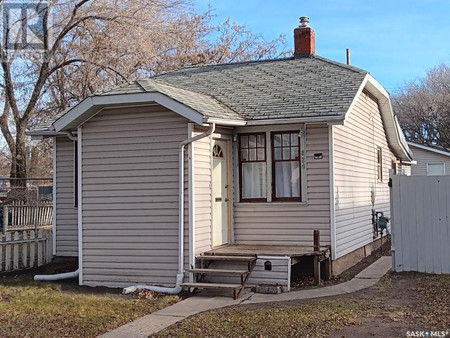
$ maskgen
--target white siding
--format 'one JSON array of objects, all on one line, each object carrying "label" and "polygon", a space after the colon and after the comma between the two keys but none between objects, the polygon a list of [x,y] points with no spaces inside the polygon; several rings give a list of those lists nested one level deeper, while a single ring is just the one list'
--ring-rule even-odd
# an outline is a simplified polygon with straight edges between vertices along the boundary
[{"label": "white siding", "polygon": [[[282,202],[260,203],[234,203],[235,242],[239,244],[284,245],[298,245],[311,246],[313,242],[313,230],[321,230],[321,245],[330,245],[330,239],[329,156],[328,127],[325,125],[308,125],[306,131],[307,203]],[[323,153],[323,159],[314,159],[314,153]]]},{"label": "white siding", "polygon": [[[92,286],[101,285],[113,287],[122,287],[137,283],[173,285],[177,271],[178,237],[178,145],[188,137],[188,121],[176,114],[161,107],[155,107],[127,108],[103,111],[83,125],[82,145],[83,235],[83,283]],[[187,251],[187,232],[185,242]]]},{"label": "white siding", "polygon": [[77,208],[74,207],[74,175],[75,171],[74,164],[74,142],[66,137],[57,137],[55,146],[56,152],[56,222],[55,230],[56,232],[56,256],[78,256],[78,225]]},{"label": "white siding", "polygon": [[[344,126],[334,126],[334,144],[335,154],[334,158],[335,190],[336,238],[336,259],[373,241],[373,228],[371,220],[371,210],[382,211],[389,217],[389,170],[395,157],[389,149],[381,116],[377,103],[370,97],[363,92],[358,99],[352,111],[348,113]],[[381,147],[383,156],[383,182],[377,182],[377,147]],[[371,202],[371,191],[375,191],[375,206]]]},{"label": "white siding", "polygon": [[445,174],[450,176],[450,157],[430,151],[425,150],[420,148],[409,145],[413,152],[414,158],[417,162],[417,165],[411,165],[411,175],[427,175],[427,163],[445,163]]},{"label": "white siding", "polygon": [[[195,142],[194,146],[195,166],[194,176],[195,205],[195,254],[197,255],[204,251],[211,249],[211,219],[212,215],[211,176],[211,137],[207,137]],[[205,131],[203,130],[196,130],[194,134],[197,135]]]}]

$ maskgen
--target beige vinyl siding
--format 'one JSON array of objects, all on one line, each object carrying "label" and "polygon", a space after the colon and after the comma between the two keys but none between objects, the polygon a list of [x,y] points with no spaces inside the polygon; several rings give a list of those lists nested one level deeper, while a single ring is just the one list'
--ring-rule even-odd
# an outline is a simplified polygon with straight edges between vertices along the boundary
[{"label": "beige vinyl siding", "polygon": [[[195,255],[197,255],[204,251],[211,249],[211,225],[212,217],[211,174],[211,137],[206,137],[194,143],[194,164],[195,168],[194,173],[195,209]],[[196,129],[193,135],[198,135],[205,131],[204,130]]]},{"label": "beige vinyl siding", "polygon": [[75,190],[74,176],[75,170],[74,165],[74,142],[66,137],[57,137],[55,146],[56,152],[56,223],[55,229],[56,233],[56,256],[78,256],[78,223],[77,208],[74,207],[74,188]]},{"label": "beige vinyl siding", "polygon": [[[307,203],[286,202],[254,203],[234,203],[234,232],[236,244],[285,245],[303,245],[310,246],[313,242],[313,230],[321,230],[321,244],[330,245],[330,214],[329,175],[329,145],[328,126],[324,125],[306,125],[306,139]],[[314,153],[322,153],[324,158],[315,160]]]},{"label": "beige vinyl siding", "polygon": [[138,283],[174,285],[177,271],[178,254],[178,151],[180,142],[188,138],[188,120],[159,106],[147,107],[104,110],[83,125],[82,132],[82,164],[83,258],[83,284],[93,286],[122,287]]},{"label": "beige vinyl siding", "polygon": [[[396,158],[389,149],[381,115],[377,103],[363,92],[358,99],[353,109],[349,112],[344,125],[334,127],[334,148],[335,204],[336,226],[336,259],[373,241],[373,226],[371,220],[372,215],[371,210],[382,211],[388,216],[390,208],[389,201],[389,171],[392,165],[392,160]],[[377,182],[377,147],[381,147],[383,158],[382,162],[383,176],[383,182]],[[371,191],[375,191],[375,204],[373,208],[371,201]]]},{"label": "beige vinyl siding", "polygon": [[427,163],[445,163],[445,174],[450,176],[450,156],[447,156],[430,151],[425,150],[420,148],[409,145],[409,146],[413,152],[414,158],[417,162],[417,164],[411,166],[411,175],[427,175]]}]

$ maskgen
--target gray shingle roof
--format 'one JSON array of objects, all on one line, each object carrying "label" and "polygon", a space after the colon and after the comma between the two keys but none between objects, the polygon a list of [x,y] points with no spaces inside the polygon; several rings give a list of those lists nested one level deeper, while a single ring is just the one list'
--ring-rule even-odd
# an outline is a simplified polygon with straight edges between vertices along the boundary
[{"label": "gray shingle roof", "polygon": [[354,67],[347,66],[321,57],[306,57],[205,66],[185,68],[177,71],[167,73],[153,78],[170,85],[187,88],[192,91],[207,94],[221,102],[247,120],[290,118],[328,116],[344,116],[356,94],[367,72]]},{"label": "gray shingle roof", "polygon": [[41,122],[35,127],[33,128],[33,132],[48,131],[53,129],[52,126],[53,123],[68,112],[70,109],[71,108],[64,110],[53,116]]},{"label": "gray shingle roof", "polygon": [[173,85],[169,85],[156,79],[148,79],[146,80],[138,80],[137,83],[139,83],[146,92],[158,92],[166,95],[177,101],[182,103],[201,113],[207,117],[218,117],[236,120],[242,120],[242,117],[228,107],[224,105],[219,101],[216,100],[206,93],[195,92],[187,89],[188,87],[184,89]]},{"label": "gray shingle roof", "polygon": [[[187,67],[148,79],[139,80],[114,89],[94,94],[94,96],[129,94],[148,92],[159,92],[194,109],[207,117],[238,120],[261,120],[318,117],[343,117],[348,110],[367,72],[360,69],[339,63],[317,56],[312,56],[225,64]],[[63,115],[59,114],[53,118],[40,125],[37,130],[47,127]]]},{"label": "gray shingle roof", "polygon": [[138,80],[126,85],[114,89],[109,91],[105,91],[95,95],[102,96],[141,93],[161,93],[168,96],[173,99],[188,106],[197,111],[202,113],[205,117],[219,117],[237,120],[242,120],[242,117],[229,108],[207,94],[188,90],[189,87],[183,88],[160,81],[154,78],[150,78],[150,79]]}]

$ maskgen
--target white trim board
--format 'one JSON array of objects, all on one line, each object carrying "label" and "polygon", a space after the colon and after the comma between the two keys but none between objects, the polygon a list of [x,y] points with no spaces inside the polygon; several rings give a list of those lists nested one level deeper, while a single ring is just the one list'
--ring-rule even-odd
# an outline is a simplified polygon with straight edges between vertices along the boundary
[{"label": "white trim board", "polygon": [[407,142],[410,146],[425,150],[433,152],[439,154],[443,155],[448,156],[450,157],[450,152],[448,152],[441,150],[436,149],[426,146],[418,144],[411,142]]},{"label": "white trim board", "polygon": [[78,137],[78,185],[77,190],[78,188],[78,259],[79,281],[79,285],[83,285],[83,247],[82,226],[83,228],[82,219],[82,129],[81,125],[78,129],[77,137]]},{"label": "white trim board", "polygon": [[335,195],[335,187],[334,164],[334,126],[330,125],[329,127],[329,165],[330,199],[330,224],[331,246],[331,254],[332,260],[336,260],[336,223],[335,208],[336,204]]},{"label": "white trim board", "polygon": [[52,218],[53,226],[52,240],[53,238],[52,249],[52,255],[56,257],[56,230],[57,232],[56,226],[57,204],[57,196],[56,192],[57,186],[57,153],[56,155],[57,149],[56,145],[57,139],[55,135],[53,138],[53,189],[52,194],[53,202],[52,200],[53,210],[53,214]]},{"label": "white trim board", "polygon": [[[189,258],[189,268],[191,269],[195,267],[195,142],[191,142],[188,146],[188,166],[189,198],[188,202],[189,208],[189,250],[188,254]],[[188,125],[188,138],[194,137],[194,126],[191,122]],[[190,283],[194,282],[194,277],[193,273],[189,273],[189,281]]]},{"label": "white trim board", "polygon": [[204,120],[203,115],[191,108],[161,93],[136,93],[134,94],[129,94],[97,96],[89,97],[85,99],[80,103],[74,107],[54,123],[54,125],[56,132],[63,130],[77,127],[97,111],[102,108],[114,105],[122,105],[139,104],[155,102],[202,126]]}]

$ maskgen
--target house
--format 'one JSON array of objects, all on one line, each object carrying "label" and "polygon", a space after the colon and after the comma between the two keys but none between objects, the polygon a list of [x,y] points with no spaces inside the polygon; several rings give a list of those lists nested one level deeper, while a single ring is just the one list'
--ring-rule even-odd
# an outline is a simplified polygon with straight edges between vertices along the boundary
[{"label": "house", "polygon": [[[54,137],[55,252],[56,256],[79,256],[79,284],[94,286],[122,287],[138,283],[172,286],[180,279],[192,283],[194,271],[186,272],[199,266],[198,260],[231,260],[231,267],[241,259],[253,271],[254,284],[283,281],[289,285],[290,265],[308,256],[315,256],[317,263],[331,254],[332,273],[338,274],[368,254],[381,240],[373,234],[372,209],[389,214],[389,169],[410,162],[412,157],[392,110],[389,93],[366,71],[315,55],[315,35],[306,18],[302,18],[300,27],[295,29],[295,56],[288,58],[215,65],[193,66],[148,79],[138,80],[118,88],[93,95],[28,134],[34,137]],[[320,230],[320,242],[313,248],[313,230]],[[235,267],[227,273],[240,273]]]},{"label": "house", "polygon": [[417,164],[411,166],[411,175],[425,175],[429,176],[440,175],[450,175],[450,153],[440,149],[429,147],[412,142],[408,142],[409,147],[413,151],[414,159],[417,163]]}]

